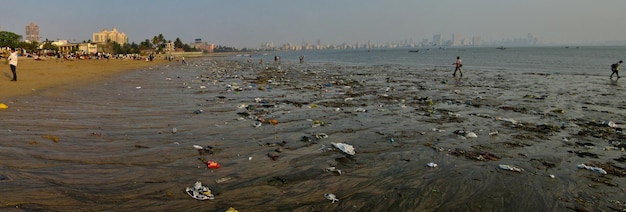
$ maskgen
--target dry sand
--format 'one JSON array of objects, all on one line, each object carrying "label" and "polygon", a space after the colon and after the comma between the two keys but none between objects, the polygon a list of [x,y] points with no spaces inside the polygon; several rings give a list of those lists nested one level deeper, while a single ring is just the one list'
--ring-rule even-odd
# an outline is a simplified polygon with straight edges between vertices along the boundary
[{"label": "dry sand", "polygon": [[[398,66],[359,66],[324,64],[247,64],[241,61],[202,58],[188,61],[188,65],[172,63],[153,68],[145,67],[63,92],[35,93],[14,99],[2,113],[0,137],[0,192],[7,195],[0,199],[0,209],[47,210],[129,210],[224,211],[231,206],[241,211],[565,211],[569,210],[592,211],[624,210],[626,177],[623,152],[625,135],[621,127],[626,124],[624,82],[610,81],[604,77],[531,73],[499,73],[467,69],[464,79],[452,78],[450,70],[419,70]],[[213,190],[215,200],[196,201],[183,192],[196,181],[201,181]],[[356,155],[349,156],[331,147],[331,142],[347,143],[356,147]],[[582,164],[604,168],[609,173],[601,174],[576,167]],[[222,165],[220,169],[208,169],[202,161],[213,160]],[[335,193],[340,201],[332,203],[324,198],[324,193]],[[520,168],[520,172],[499,169],[500,164]],[[332,166],[342,170],[342,175],[324,170]],[[197,151],[192,145],[211,147],[210,151]],[[614,121],[618,127],[607,126],[604,121]],[[427,167],[428,162],[438,163],[436,168]],[[475,138],[467,137],[468,131],[477,134]],[[252,126],[258,121],[264,121],[260,127]]]},{"label": "dry sand", "polygon": [[114,59],[106,60],[67,60],[52,58],[45,58],[41,60],[37,60],[30,58],[20,57],[18,61],[17,72],[18,82],[11,82],[12,74],[8,64],[3,60],[3,65],[0,69],[0,100],[6,100],[11,97],[31,94],[37,92],[62,87],[83,85],[131,70],[136,70],[155,66],[161,64],[166,63],[165,59],[157,58],[151,62],[147,62],[143,60],[118,60]]}]

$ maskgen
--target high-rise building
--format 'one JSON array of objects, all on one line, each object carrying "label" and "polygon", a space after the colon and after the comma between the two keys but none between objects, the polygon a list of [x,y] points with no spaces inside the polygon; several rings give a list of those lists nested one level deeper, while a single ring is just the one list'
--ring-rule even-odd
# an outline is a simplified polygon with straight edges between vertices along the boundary
[{"label": "high-rise building", "polygon": [[128,41],[126,34],[122,32],[117,31],[117,30],[118,29],[114,28],[110,31],[103,29],[102,31],[93,33],[93,37],[92,42],[97,43],[105,43],[109,40],[112,42],[116,42],[121,45],[126,44]]},{"label": "high-rise building", "polygon": [[31,23],[25,27],[26,34],[25,39],[26,41],[35,42],[39,42],[40,38],[39,33],[39,26],[33,23],[33,22],[29,22]]},{"label": "high-rise building", "polygon": [[481,37],[473,37],[472,40],[472,45],[475,46],[480,46],[482,44],[481,41],[482,43],[481,39],[482,41]]},{"label": "high-rise building", "polygon": [[453,33],[452,36],[452,45],[455,46],[459,46],[463,44],[463,42],[462,44],[463,39],[462,35],[458,33]]},{"label": "high-rise building", "polygon": [[442,45],[442,41],[441,36],[440,34],[435,34],[437,35],[433,35],[432,45],[433,44],[435,46],[440,46]]}]

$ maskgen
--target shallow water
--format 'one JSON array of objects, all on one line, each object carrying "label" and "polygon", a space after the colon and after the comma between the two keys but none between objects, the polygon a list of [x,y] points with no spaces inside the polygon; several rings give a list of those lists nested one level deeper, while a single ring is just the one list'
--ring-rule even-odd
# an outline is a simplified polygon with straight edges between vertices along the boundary
[{"label": "shallow water", "polygon": [[[618,172],[601,175],[575,167],[581,163],[611,164],[623,169],[626,164],[614,160],[624,154],[618,150],[602,150],[613,145],[610,141],[624,141],[625,136],[620,130],[595,124],[609,119],[622,126],[625,122],[624,82],[593,76],[535,73],[500,74],[488,71],[475,71],[461,79],[453,79],[448,71],[425,70],[389,65],[285,64],[245,64],[226,59],[202,58],[191,62],[186,66],[178,64],[133,72],[92,85],[63,91],[49,90],[34,96],[16,98],[7,104],[10,108],[3,111],[0,151],[0,175],[9,177],[0,181],[0,208],[31,210],[194,210],[223,211],[230,207],[243,211],[531,211],[561,211],[571,209],[605,210],[624,209],[626,179]],[[196,180],[212,188],[215,200],[195,201],[184,192],[185,187],[191,187]],[[356,156],[348,156],[331,147],[330,141],[352,144],[356,149]],[[257,118],[278,120],[277,126],[266,123],[259,127],[252,127]],[[213,147],[213,154],[199,154],[193,144]],[[477,160],[470,153],[497,155],[497,160]],[[525,169],[520,173],[498,169],[501,163]],[[597,154],[599,158],[581,157],[567,151],[579,151]],[[466,138],[458,134],[458,130],[474,131],[479,138]],[[202,161],[217,161],[222,168],[209,170]],[[323,197],[323,193],[335,193],[340,201],[333,203]],[[333,165],[344,172],[340,175],[323,170]],[[513,119],[523,123],[516,126],[495,117]],[[315,139],[317,133],[326,133],[329,138]],[[426,167],[429,162],[438,163],[436,168]],[[324,122],[323,126],[313,126],[315,120]],[[583,134],[588,131],[608,134]],[[354,112],[362,107],[368,112]],[[268,155],[278,156],[273,161]]]}]

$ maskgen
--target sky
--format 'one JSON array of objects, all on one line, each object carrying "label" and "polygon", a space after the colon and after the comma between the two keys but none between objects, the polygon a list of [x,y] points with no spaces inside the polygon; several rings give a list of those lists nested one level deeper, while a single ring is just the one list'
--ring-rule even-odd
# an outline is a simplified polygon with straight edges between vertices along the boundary
[{"label": "sky", "polygon": [[622,0],[452,0],[174,0],[112,0],[102,1],[80,0],[14,0],[2,2],[0,12],[0,30],[25,35],[25,26],[32,22],[38,25],[42,39],[56,40],[61,39],[76,42],[91,40],[94,32],[115,28],[127,35],[130,42],[138,43],[161,33],[168,40],[179,38],[185,43],[192,43],[197,37],[208,43],[239,48],[257,48],[269,41],[278,46],[286,43],[299,44],[303,42],[314,43],[318,40],[323,44],[360,43],[384,43],[399,42],[412,39],[415,43],[425,39],[432,40],[433,35],[439,34],[446,40],[450,40],[454,32],[465,38],[480,37],[484,42],[518,38],[525,38],[529,32],[545,44],[582,44],[615,41],[626,41],[626,1]]}]

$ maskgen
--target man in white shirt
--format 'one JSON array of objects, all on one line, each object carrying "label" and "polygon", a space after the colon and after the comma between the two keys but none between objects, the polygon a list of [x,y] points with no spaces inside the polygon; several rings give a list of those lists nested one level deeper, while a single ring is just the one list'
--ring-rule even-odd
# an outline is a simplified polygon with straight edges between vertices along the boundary
[{"label": "man in white shirt", "polygon": [[8,58],[9,65],[13,75],[13,79],[10,81],[17,81],[16,68],[18,61],[18,57],[16,51],[15,53],[15,49],[11,49],[11,53],[9,57]]}]

